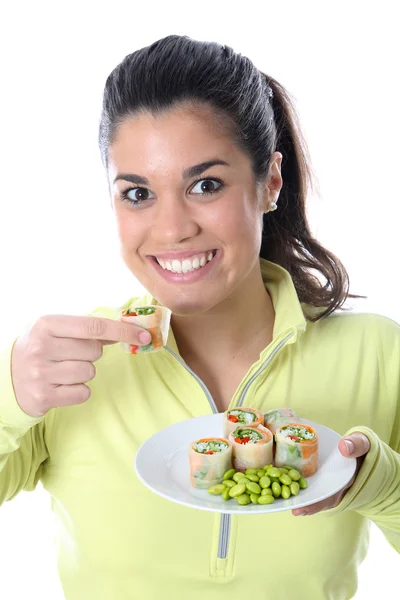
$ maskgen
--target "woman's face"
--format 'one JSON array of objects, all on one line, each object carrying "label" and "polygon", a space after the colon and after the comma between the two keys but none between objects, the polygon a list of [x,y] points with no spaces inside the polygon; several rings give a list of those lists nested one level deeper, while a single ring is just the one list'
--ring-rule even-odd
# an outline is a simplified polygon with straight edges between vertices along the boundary
[{"label": "woman's face", "polygon": [[218,126],[214,116],[204,109],[175,108],[156,116],[146,113],[126,121],[120,128],[116,138],[109,151],[109,180],[120,240],[123,259],[130,270],[141,283],[162,305],[166,305],[177,315],[205,313],[229,301],[240,288],[254,279],[254,274],[259,271],[259,250],[261,242],[262,215],[267,209],[269,202],[277,199],[282,183],[280,172],[281,154],[275,153],[271,160],[270,175],[262,190],[256,186],[249,159]]}]

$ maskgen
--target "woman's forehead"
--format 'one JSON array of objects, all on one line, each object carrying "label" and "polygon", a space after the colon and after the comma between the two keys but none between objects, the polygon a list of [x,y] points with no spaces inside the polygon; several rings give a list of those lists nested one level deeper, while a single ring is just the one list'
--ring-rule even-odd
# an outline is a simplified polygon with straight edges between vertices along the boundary
[{"label": "woman's forehead", "polygon": [[223,127],[215,114],[205,110],[179,107],[157,114],[145,112],[126,119],[119,127],[114,140],[109,149],[109,164],[111,170],[123,170],[129,167],[134,162],[138,169],[141,164],[147,170],[157,170],[175,166],[186,167],[215,158],[223,159],[227,162],[236,162],[244,155],[239,150],[227,129],[226,123]]}]

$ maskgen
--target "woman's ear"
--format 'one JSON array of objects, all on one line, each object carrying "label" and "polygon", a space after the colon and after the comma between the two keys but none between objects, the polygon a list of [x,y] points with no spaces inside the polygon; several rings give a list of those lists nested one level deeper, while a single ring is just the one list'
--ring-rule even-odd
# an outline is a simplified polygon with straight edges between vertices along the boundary
[{"label": "woman's ear", "polygon": [[263,212],[269,212],[277,208],[279,194],[283,184],[281,173],[282,154],[279,152],[274,152],[271,158],[268,174],[264,187],[262,204]]}]

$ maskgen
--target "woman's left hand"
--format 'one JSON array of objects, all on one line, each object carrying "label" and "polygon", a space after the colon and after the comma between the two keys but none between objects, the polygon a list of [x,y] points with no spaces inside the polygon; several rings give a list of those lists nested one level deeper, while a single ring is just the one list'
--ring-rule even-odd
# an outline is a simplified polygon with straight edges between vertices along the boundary
[{"label": "woman's left hand", "polygon": [[367,437],[363,434],[359,432],[355,432],[348,436],[341,439],[338,445],[339,451],[344,457],[357,458],[357,467],[354,475],[346,487],[341,490],[334,495],[320,502],[298,509],[292,510],[293,516],[306,516],[313,515],[321,511],[337,507],[347,491],[353,484],[361,467],[365,457],[370,448],[370,443]]}]

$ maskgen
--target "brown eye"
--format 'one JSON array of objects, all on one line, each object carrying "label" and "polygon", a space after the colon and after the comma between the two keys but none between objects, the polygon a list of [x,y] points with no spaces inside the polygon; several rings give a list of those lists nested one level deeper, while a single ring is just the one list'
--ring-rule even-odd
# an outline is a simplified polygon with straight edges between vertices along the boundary
[{"label": "brown eye", "polygon": [[140,205],[152,199],[156,196],[146,188],[136,187],[138,188],[130,188],[122,192],[121,196],[123,201],[126,201],[130,203],[135,206]]},{"label": "brown eye", "polygon": [[195,183],[192,189],[192,193],[200,195],[205,194],[203,195],[212,194],[222,188],[223,184],[217,180],[213,179],[203,179]]}]

